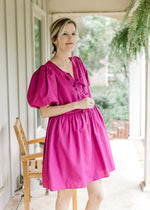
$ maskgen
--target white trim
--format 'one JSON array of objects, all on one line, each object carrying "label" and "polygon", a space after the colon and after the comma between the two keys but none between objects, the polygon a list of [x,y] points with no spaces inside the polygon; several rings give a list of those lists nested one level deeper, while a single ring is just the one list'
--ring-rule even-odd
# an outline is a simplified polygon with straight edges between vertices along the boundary
[{"label": "white trim", "polygon": [[[35,47],[34,44],[34,17],[35,17],[39,20],[41,21],[41,37],[42,49],[41,47],[42,53],[41,51],[42,55],[42,63],[46,63],[45,62],[47,58],[47,53],[46,49],[47,43],[46,28],[46,12],[43,10],[38,6],[34,3],[33,2],[32,9],[33,12],[32,17],[32,29],[33,45],[33,52],[34,52]],[[33,59],[34,68],[35,70],[35,62],[34,57],[35,59],[35,53],[33,53]]]},{"label": "white trim", "polygon": [[[42,52],[41,51],[42,57],[42,64],[45,63],[45,62],[47,58],[47,54],[46,49],[47,43],[46,39],[47,41],[46,30],[46,12],[43,10],[38,6],[34,3],[33,4],[33,8],[32,6],[33,12],[33,20],[32,18],[33,24],[33,43],[34,41],[34,17],[35,17],[39,20],[41,21],[41,50]],[[36,48],[33,48],[33,52],[34,50]],[[34,53],[34,57],[35,59],[35,55]],[[34,59],[34,63],[35,65],[35,61]],[[34,44],[33,47],[35,47]]]},{"label": "white trim", "polygon": [[41,20],[44,18],[42,17],[46,17],[46,12],[37,5],[34,3],[33,2],[33,7],[34,17],[35,17],[40,20]]},{"label": "white trim", "polygon": [[49,7],[45,5],[49,5],[47,4],[47,0],[43,0],[43,4],[42,7],[44,11],[45,9],[45,12],[48,8]]},{"label": "white trim", "polygon": [[[48,29],[51,29],[50,28],[51,23],[52,25],[53,20],[53,16],[54,15],[50,14],[48,16]],[[50,40],[50,30],[49,30],[48,35],[49,33],[49,55],[51,59],[52,53],[52,46]]]},{"label": "white trim", "polygon": [[46,10],[46,19],[47,23],[46,27],[47,31],[47,59],[50,59],[50,29],[49,31],[51,22],[49,18],[49,12],[48,3],[49,5],[48,1],[50,0],[46,0],[46,6],[45,4]]},{"label": "white trim", "polygon": [[10,127],[11,129],[10,122],[10,104],[9,83],[8,67],[8,32],[7,28],[8,24],[7,9],[6,1],[4,1],[4,6],[5,14],[5,18],[4,16],[5,20],[4,19],[5,23],[5,32],[6,38],[5,40],[6,44],[5,42],[6,48],[6,59],[7,57],[6,66],[6,70],[7,74],[6,72],[7,78],[7,93],[8,109],[8,129],[9,133],[8,131],[9,143],[9,163],[10,165],[9,172],[10,178],[9,176],[10,184],[10,196],[12,196],[13,195],[12,190],[12,185],[13,187],[12,180],[12,170],[11,155],[12,154],[11,149],[11,140]]},{"label": "white trim", "polygon": [[[145,112],[145,155],[144,172],[144,181],[145,187],[146,189],[150,189],[150,62],[148,57],[146,60],[146,82],[145,91],[146,95]],[[147,40],[148,53],[150,56],[150,35]]]},{"label": "white trim", "polygon": [[[33,47],[33,69],[36,70],[35,67],[35,45],[34,41],[35,43],[34,36],[34,18],[36,18],[41,21],[41,63],[44,64],[47,60],[47,41],[46,24],[46,11],[45,11],[39,7],[39,6],[34,3],[32,3],[32,39],[33,43],[32,41]],[[36,115],[37,110],[35,110],[34,113],[35,113],[34,116],[34,134],[36,138],[37,136],[36,137],[37,134],[37,113]],[[41,123],[45,128],[44,124],[45,124],[42,118]],[[45,121],[47,122],[46,119]]]},{"label": "white trim", "polygon": [[55,19],[55,15],[56,17],[60,16],[59,17],[63,16],[70,17],[80,17],[92,15],[96,15],[105,16],[113,18],[119,17],[116,19],[123,20],[123,18],[126,13],[126,11],[120,12],[93,12],[89,11],[87,12],[79,12],[81,13],[75,12],[66,12],[68,13],[62,12],[53,12],[55,13],[51,12],[48,14],[52,15]]},{"label": "white trim", "polygon": [[118,11],[117,13],[117,11],[113,12],[93,12],[89,11],[87,12],[79,12],[81,13],[77,12],[66,12],[68,13],[62,12],[51,12],[48,14],[55,15],[64,15],[62,16],[66,15],[70,15],[73,16],[80,15],[84,16],[87,15],[97,15],[95,14],[104,15],[123,15],[127,13],[125,11],[121,12]]},{"label": "white trim", "polygon": [[[32,67],[33,65],[32,74],[34,72],[35,68],[35,53],[34,48],[35,50],[34,37],[34,7],[35,9],[34,4],[33,2],[32,4],[31,17],[32,21],[31,22],[31,26],[32,40]],[[36,111],[37,110],[33,109],[33,115],[34,121],[33,119],[34,123],[34,139],[36,136],[36,127],[37,123],[35,122],[37,122],[36,117]]]}]

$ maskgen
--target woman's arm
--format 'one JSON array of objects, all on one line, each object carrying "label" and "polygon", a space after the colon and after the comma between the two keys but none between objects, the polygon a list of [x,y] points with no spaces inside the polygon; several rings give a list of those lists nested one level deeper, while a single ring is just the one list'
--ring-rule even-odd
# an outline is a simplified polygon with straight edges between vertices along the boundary
[{"label": "woman's arm", "polygon": [[43,107],[40,107],[40,113],[43,118],[46,118],[60,115],[73,110],[75,109],[79,109],[78,103],[74,102],[70,103],[64,105],[52,106],[48,105]]},{"label": "woman's arm", "polygon": [[73,110],[76,109],[81,109],[92,108],[94,106],[95,102],[92,98],[87,97],[81,100],[70,103],[64,105],[52,106],[48,105],[43,107],[40,107],[40,113],[43,118],[47,118],[57,116]]}]

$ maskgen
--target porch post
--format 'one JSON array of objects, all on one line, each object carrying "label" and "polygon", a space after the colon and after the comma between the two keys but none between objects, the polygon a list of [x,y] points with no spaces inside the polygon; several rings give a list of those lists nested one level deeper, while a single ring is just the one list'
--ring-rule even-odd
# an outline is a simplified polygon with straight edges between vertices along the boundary
[{"label": "porch post", "polygon": [[[147,57],[146,62],[146,78],[145,95],[146,98],[145,103],[145,155],[144,176],[144,180],[141,184],[141,187],[143,191],[149,191],[150,193],[150,62]],[[147,41],[148,49],[148,53],[150,57],[150,35]]]},{"label": "porch post", "polygon": [[129,135],[128,139],[135,140],[137,140],[144,139],[145,127],[145,56],[144,52],[139,55],[137,55],[137,59],[131,62],[129,66]]}]

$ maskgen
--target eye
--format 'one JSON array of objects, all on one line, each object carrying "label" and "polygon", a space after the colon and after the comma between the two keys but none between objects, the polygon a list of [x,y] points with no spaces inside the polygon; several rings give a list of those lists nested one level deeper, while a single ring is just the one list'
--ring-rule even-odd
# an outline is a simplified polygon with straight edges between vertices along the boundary
[{"label": "eye", "polygon": [[[75,34],[77,33],[72,33],[73,36],[77,35]],[[67,35],[68,34],[64,32],[63,35]]]}]

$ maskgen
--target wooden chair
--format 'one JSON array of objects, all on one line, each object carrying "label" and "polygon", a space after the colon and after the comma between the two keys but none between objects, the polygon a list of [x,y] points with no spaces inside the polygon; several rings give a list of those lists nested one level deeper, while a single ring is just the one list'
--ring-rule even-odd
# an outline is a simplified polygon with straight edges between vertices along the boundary
[{"label": "wooden chair", "polygon": [[[29,146],[30,144],[39,143],[45,142],[45,138],[41,138],[28,141],[27,141],[22,125],[19,117],[16,118],[16,124],[15,122],[14,128],[19,145],[20,149],[22,165],[23,165],[23,174],[24,192],[24,204],[25,210],[29,210],[30,208],[30,204],[29,204],[31,200],[30,191],[30,178],[41,178],[42,176],[42,169],[43,157],[43,153],[39,153],[29,154]],[[73,210],[77,210],[77,193],[76,189],[74,189],[73,202]]]}]

